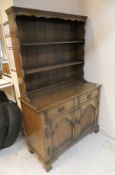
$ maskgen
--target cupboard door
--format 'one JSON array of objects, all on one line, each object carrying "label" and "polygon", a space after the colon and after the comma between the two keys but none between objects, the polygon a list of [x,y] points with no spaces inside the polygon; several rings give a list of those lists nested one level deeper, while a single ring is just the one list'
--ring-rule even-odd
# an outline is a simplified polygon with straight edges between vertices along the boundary
[{"label": "cupboard door", "polygon": [[66,147],[67,147],[72,143],[73,139],[73,114],[71,113],[65,113],[67,114],[62,114],[62,116],[56,118],[50,121],[51,136],[52,144],[53,151],[54,155],[58,152],[60,152],[62,150],[66,149]]},{"label": "cupboard door", "polygon": [[78,137],[83,134],[87,133],[89,129],[93,127],[95,124],[96,126],[96,119],[97,121],[96,116],[97,106],[97,102],[96,100],[92,100],[92,101],[86,103],[80,107],[78,111],[75,112],[75,129],[76,137]]}]

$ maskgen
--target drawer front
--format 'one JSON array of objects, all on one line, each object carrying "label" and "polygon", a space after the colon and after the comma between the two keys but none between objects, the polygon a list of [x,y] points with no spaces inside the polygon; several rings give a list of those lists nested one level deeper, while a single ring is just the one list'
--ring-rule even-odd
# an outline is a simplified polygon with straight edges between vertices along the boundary
[{"label": "drawer front", "polygon": [[66,102],[61,104],[62,105],[55,106],[57,107],[50,108],[47,112],[48,116],[52,116],[51,117],[53,116],[60,115],[65,112],[68,111],[74,107],[74,100],[70,100]]},{"label": "drawer front", "polygon": [[88,101],[89,100],[93,99],[93,98],[97,97],[98,93],[98,89],[91,91],[79,97],[79,103],[81,104]]}]

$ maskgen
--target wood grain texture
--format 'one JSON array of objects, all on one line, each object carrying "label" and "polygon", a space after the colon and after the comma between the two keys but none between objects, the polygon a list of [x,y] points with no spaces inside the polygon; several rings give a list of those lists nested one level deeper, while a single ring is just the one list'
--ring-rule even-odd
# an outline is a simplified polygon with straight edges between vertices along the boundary
[{"label": "wood grain texture", "polygon": [[31,9],[25,8],[15,7],[11,7],[5,11],[8,13],[6,14],[13,13],[17,15],[21,15],[32,16],[40,17],[51,18],[60,18],[66,20],[72,20],[76,21],[74,20],[79,21],[84,21],[88,18],[86,16],[76,15],[70,14],[66,14],[57,12],[53,12],[40,10]]},{"label": "wood grain texture", "polygon": [[11,7],[6,11],[8,15],[8,21],[10,28],[10,33],[12,42],[13,52],[15,60],[16,69],[21,97],[21,101],[25,128],[25,132],[30,152],[35,152],[43,164],[44,169],[48,171],[52,168],[51,166],[54,160],[66,150],[90,132],[96,132],[99,130],[98,121],[99,106],[100,86],[93,83],[90,83],[84,80],[84,55],[85,33],[85,24],[87,17],[83,16],[44,11],[15,7]]}]

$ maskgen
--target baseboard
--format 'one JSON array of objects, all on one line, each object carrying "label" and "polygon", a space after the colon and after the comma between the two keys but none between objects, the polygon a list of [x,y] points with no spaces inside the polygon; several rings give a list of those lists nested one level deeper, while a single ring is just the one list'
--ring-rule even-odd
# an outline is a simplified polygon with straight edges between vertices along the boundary
[{"label": "baseboard", "polygon": [[100,127],[99,131],[100,129],[100,133],[102,133],[102,134],[107,136],[112,139],[115,140],[115,134],[110,133],[112,132],[107,131],[104,129]]}]

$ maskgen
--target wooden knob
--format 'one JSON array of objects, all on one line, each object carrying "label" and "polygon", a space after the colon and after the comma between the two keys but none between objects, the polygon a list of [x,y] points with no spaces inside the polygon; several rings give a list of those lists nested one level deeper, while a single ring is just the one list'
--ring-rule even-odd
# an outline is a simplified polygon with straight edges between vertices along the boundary
[{"label": "wooden knob", "polygon": [[89,94],[88,96],[87,94],[87,99],[90,99],[91,98],[91,94]]},{"label": "wooden knob", "polygon": [[58,111],[59,112],[63,112],[65,109],[65,107],[63,106],[59,108]]}]

